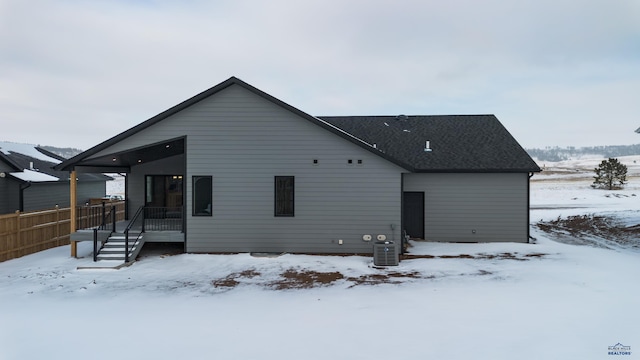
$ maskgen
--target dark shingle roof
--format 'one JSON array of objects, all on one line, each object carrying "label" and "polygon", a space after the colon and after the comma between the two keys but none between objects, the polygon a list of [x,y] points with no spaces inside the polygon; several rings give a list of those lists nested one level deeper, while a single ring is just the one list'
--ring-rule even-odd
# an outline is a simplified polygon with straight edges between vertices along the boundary
[{"label": "dark shingle roof", "polygon": [[[57,178],[61,181],[69,181],[69,172],[56,170],[54,169],[55,163],[47,161],[16,152],[9,151],[9,154],[3,154],[5,160],[9,160],[11,164],[18,170],[29,169],[33,168],[38,172],[52,176]],[[111,180],[112,178],[103,174],[81,173],[77,175],[79,181],[104,181]],[[58,159],[65,159],[36,147],[37,150],[48,156]]]},{"label": "dark shingle roof", "polygon": [[[321,117],[319,118],[375,146],[380,151],[405,167],[417,172],[536,172],[541,170],[537,165],[494,115],[407,116],[343,116]],[[432,151],[424,151],[428,140]]]}]

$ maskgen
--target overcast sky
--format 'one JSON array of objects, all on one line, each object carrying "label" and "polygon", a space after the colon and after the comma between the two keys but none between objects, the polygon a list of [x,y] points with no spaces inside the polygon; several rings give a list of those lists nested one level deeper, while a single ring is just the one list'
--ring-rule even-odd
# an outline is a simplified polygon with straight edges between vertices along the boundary
[{"label": "overcast sky", "polygon": [[633,133],[640,125],[640,0],[466,0],[378,1],[374,0],[268,1],[158,1],[0,0],[0,140],[87,149],[234,75],[310,115],[366,115],[495,114],[524,147],[613,145],[640,143],[640,134]]}]

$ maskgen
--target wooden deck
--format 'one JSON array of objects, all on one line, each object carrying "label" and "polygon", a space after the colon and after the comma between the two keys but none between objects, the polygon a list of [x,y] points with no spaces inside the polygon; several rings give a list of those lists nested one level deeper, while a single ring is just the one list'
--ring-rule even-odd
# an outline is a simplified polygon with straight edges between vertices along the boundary
[{"label": "wooden deck", "polygon": [[[182,230],[182,219],[147,219],[145,225],[145,231],[144,236],[145,242],[160,242],[183,243],[185,240],[184,232]],[[93,229],[81,229],[70,235],[71,249],[71,257],[77,257],[77,242],[88,241],[93,241]],[[116,227],[114,233],[123,233],[129,224],[128,220],[116,222]],[[98,230],[98,240],[102,241],[109,237],[112,232],[111,230]],[[141,231],[141,226],[134,226],[131,231],[137,233]]]}]

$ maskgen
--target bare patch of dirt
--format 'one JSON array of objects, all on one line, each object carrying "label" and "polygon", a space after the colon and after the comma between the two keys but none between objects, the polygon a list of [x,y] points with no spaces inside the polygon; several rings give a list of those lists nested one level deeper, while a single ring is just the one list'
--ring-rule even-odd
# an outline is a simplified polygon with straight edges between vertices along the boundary
[{"label": "bare patch of dirt", "polygon": [[252,269],[249,269],[238,273],[233,273],[222,279],[213,280],[211,283],[214,287],[219,288],[233,288],[240,284],[239,278],[252,278],[260,275],[260,273]]},{"label": "bare patch of dirt", "polygon": [[[287,270],[281,274],[281,279],[264,284],[263,285],[269,288],[277,290],[306,289],[327,286],[339,280],[345,280],[352,283],[350,288],[361,285],[396,284],[400,284],[410,279],[433,279],[434,275],[424,276],[417,271],[405,272],[382,272],[374,274],[368,274],[355,277],[345,277],[341,272],[322,272],[306,270],[297,270],[292,268]],[[214,287],[228,289],[234,288],[241,284],[241,278],[252,278],[260,275],[260,273],[254,270],[247,270],[242,272],[230,274],[224,278],[214,280],[210,282]]]},{"label": "bare patch of dirt", "polygon": [[358,277],[350,277],[346,279],[354,284],[349,287],[354,287],[358,285],[367,285],[390,284],[399,284],[410,278],[414,279],[425,278],[435,278],[432,276],[424,277],[423,278],[419,272],[414,271],[406,273],[396,272],[386,273],[372,274],[362,275]]},{"label": "bare patch of dirt", "polygon": [[421,259],[432,259],[437,258],[437,256],[431,255],[419,255],[409,254],[405,253],[405,254],[400,255],[400,260],[404,260]]},{"label": "bare patch of dirt", "polygon": [[272,287],[277,290],[294,289],[300,289],[311,288],[321,286],[325,286],[345,277],[339,272],[319,272],[306,270],[302,271],[297,271],[294,269],[290,269],[281,274],[282,278],[269,284]]}]

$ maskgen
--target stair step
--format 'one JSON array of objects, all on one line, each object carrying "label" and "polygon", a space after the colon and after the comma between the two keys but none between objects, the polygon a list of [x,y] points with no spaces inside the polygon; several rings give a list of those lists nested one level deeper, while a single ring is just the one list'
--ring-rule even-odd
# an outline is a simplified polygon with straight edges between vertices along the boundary
[{"label": "stair step", "polygon": [[[125,260],[125,256],[126,248],[125,249],[126,237],[124,234],[116,234],[114,233],[103,245],[96,256],[97,260]],[[130,237],[128,242],[129,250],[128,252],[130,261],[140,250],[141,246],[144,242],[141,235],[140,237]]]},{"label": "stair step", "polygon": [[97,259],[100,260],[124,260],[124,255],[112,255],[114,256],[106,255],[98,255]]},{"label": "stair step", "polygon": [[[102,246],[107,247],[125,247],[126,244],[123,242],[107,242]],[[130,247],[139,244],[139,242],[132,242],[134,241],[128,243],[129,248]]]},{"label": "stair step", "polygon": [[[115,248],[111,249],[103,249],[98,253],[101,254],[123,254],[125,253],[125,249],[123,248]],[[137,247],[133,247],[135,248],[130,249],[129,253],[131,254],[133,252],[137,249]]]}]

